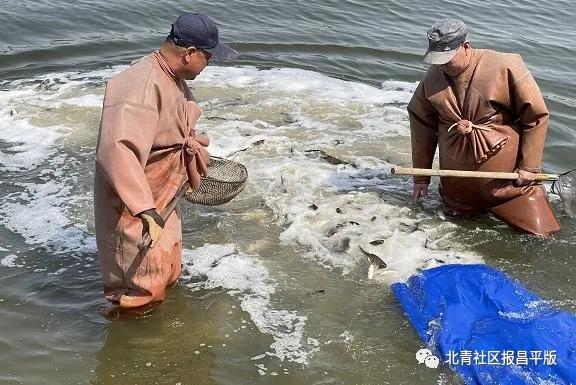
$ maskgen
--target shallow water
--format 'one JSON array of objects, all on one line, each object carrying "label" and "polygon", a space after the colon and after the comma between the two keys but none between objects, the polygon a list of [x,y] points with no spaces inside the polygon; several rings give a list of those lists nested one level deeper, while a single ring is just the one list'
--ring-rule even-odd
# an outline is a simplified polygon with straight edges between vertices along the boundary
[{"label": "shallow water", "polygon": [[[22,2],[2,2],[0,32],[0,238],[0,384],[235,384],[239,383],[322,384],[368,384],[459,383],[447,369],[430,370],[418,365],[413,355],[422,346],[389,289],[389,284],[439,262],[472,263],[482,261],[501,268],[536,292],[573,312],[575,306],[574,221],[561,213],[560,201],[552,200],[565,230],[554,239],[545,240],[516,233],[490,217],[467,220],[443,220],[436,214],[442,205],[436,192],[421,207],[410,207],[410,181],[389,175],[392,164],[410,164],[409,131],[405,106],[425,68],[420,61],[426,28],[448,8],[471,25],[473,42],[478,46],[521,53],[541,86],[552,115],[544,162],[545,171],[558,172],[574,166],[574,79],[569,76],[575,66],[574,12],[569,2],[558,1],[544,10],[535,2],[410,2],[345,1],[337,6],[332,2],[198,2],[198,9],[208,13],[222,26],[222,35],[244,54],[234,67],[212,64],[192,85],[205,114],[198,126],[212,137],[211,153],[236,159],[246,165],[251,179],[245,191],[230,204],[213,208],[184,206],[184,273],[159,311],[144,320],[108,322],[97,314],[103,306],[93,226],[92,199],[93,159],[105,82],[133,59],[154,49],[162,40],[167,26],[187,3],[175,1],[141,2],[136,10],[129,2]],[[384,256],[392,272],[367,280],[368,263],[359,248]],[[316,150],[324,151],[351,164],[336,166],[323,161]]]}]

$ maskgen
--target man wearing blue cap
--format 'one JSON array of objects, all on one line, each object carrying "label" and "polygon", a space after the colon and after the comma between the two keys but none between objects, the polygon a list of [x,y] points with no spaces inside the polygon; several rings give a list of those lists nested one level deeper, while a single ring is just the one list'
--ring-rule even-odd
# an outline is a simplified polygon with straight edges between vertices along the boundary
[{"label": "man wearing blue cap", "polygon": [[[169,213],[162,212],[187,180],[194,189],[200,184],[201,176],[206,174],[209,155],[204,147],[208,146],[208,138],[195,134],[195,124],[202,112],[185,81],[196,78],[207,65],[210,59],[233,60],[238,55],[233,49],[219,42],[218,28],[206,15],[187,13],[178,17],[161,49],[137,61],[108,82],[105,95],[97,149],[94,187],[96,235],[105,295],[110,302],[107,314],[113,316],[123,312],[138,315],[152,311],[164,298],[166,286],[176,282],[180,274],[181,264],[181,224],[177,210]],[[147,231],[152,239],[151,247],[140,251],[136,244]]]},{"label": "man wearing blue cap", "polygon": [[[472,48],[467,38],[467,27],[461,20],[445,19],[434,23],[427,33],[429,47],[423,60],[431,66],[415,92],[408,106],[410,120],[413,167],[430,169],[438,146],[440,169],[504,172],[517,172],[521,178],[514,182],[489,179],[441,178],[440,191],[447,214],[470,214],[487,210],[518,229],[528,232],[545,235],[558,231],[560,227],[542,186],[533,184],[540,167],[548,123],[548,111],[538,86],[519,55]],[[415,201],[428,194],[429,177],[415,176],[413,196]]]}]

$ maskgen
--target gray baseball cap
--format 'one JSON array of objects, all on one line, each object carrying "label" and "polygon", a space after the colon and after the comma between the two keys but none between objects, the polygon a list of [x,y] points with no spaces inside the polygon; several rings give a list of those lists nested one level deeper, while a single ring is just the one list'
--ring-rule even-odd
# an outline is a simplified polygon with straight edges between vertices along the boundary
[{"label": "gray baseball cap", "polygon": [[428,31],[427,34],[429,45],[423,60],[426,63],[439,65],[448,63],[456,54],[459,47],[466,41],[468,32],[466,25],[462,21],[455,19],[443,19],[434,23]]}]

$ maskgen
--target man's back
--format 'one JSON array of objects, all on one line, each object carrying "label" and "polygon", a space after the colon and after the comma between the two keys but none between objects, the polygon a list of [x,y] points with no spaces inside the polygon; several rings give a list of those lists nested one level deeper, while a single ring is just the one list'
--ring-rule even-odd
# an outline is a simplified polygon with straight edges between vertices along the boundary
[{"label": "man's back", "polygon": [[107,84],[104,102],[104,106],[111,106],[120,103],[131,103],[152,108],[158,110],[158,95],[157,84],[165,77],[156,63],[151,59],[151,55],[140,59],[113,77]]}]

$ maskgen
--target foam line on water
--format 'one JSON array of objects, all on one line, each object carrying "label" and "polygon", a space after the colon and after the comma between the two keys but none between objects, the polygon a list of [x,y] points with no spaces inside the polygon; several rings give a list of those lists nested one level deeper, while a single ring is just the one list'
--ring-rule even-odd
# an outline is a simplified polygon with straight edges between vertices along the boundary
[{"label": "foam line on water", "polygon": [[25,265],[16,263],[17,258],[19,257],[13,254],[11,254],[4,257],[4,258],[0,260],[0,266],[13,268],[16,267],[22,267]]},{"label": "foam line on water", "polygon": [[416,83],[396,81],[392,83],[386,83],[386,90],[379,89],[365,84],[337,79],[312,71],[294,68],[278,68],[263,70],[253,67],[208,67],[194,82],[205,86],[254,90],[263,90],[274,93],[283,93],[287,95],[312,95],[318,100],[336,103],[348,103],[352,101],[367,104],[407,103],[410,98]]},{"label": "foam line on water", "polygon": [[[22,176],[21,172],[26,170],[29,182],[12,183],[18,192],[13,192],[0,198],[2,218],[1,224],[9,230],[23,237],[26,244],[36,247],[40,246],[56,254],[66,254],[71,252],[96,253],[94,237],[87,234],[85,226],[75,223],[69,218],[68,211],[76,198],[72,193],[74,178],[69,176],[69,167],[74,167],[75,159],[70,158],[60,152],[61,142],[74,130],[64,125],[43,125],[42,111],[52,114],[66,105],[65,101],[75,97],[79,98],[75,105],[85,105],[84,100],[92,101],[98,98],[90,88],[86,88],[84,80],[74,79],[75,74],[48,75],[42,78],[11,82],[12,90],[0,92],[0,140],[3,144],[0,154],[0,168],[10,174]],[[63,109],[63,122],[67,112]]]},{"label": "foam line on water", "polygon": [[311,356],[317,349],[315,340],[310,338],[304,339],[307,317],[300,315],[295,311],[276,309],[271,302],[275,292],[276,284],[262,263],[236,250],[234,245],[219,245],[207,244],[194,250],[183,250],[184,280],[195,280],[202,279],[199,286],[198,282],[187,285],[193,290],[204,289],[223,288],[230,294],[239,298],[243,310],[247,312],[258,329],[261,333],[271,335],[275,341],[269,347],[273,350],[266,354],[275,356],[279,359],[301,364],[307,364]]},{"label": "foam line on water", "polygon": [[2,200],[0,211],[2,215],[2,224],[11,231],[20,234],[28,245],[40,245],[55,253],[62,254],[71,252],[96,253],[95,239],[86,234],[86,230],[79,225],[72,222],[67,215],[66,210],[72,198],[70,193],[71,187],[57,181],[49,180],[42,184],[25,183],[19,185],[24,188],[23,192],[11,195]]},{"label": "foam line on water", "polygon": [[62,127],[37,127],[29,123],[28,119],[13,119],[12,117],[2,116],[2,112],[0,112],[0,141],[10,145],[0,150],[0,170],[5,171],[21,171],[34,169],[49,157],[55,153],[54,144],[62,135],[58,130]]}]

